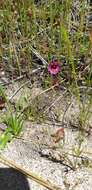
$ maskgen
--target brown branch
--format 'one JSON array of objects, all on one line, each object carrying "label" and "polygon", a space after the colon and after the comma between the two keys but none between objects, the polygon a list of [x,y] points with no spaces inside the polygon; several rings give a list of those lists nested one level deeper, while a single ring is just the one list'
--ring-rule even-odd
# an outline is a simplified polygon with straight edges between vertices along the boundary
[{"label": "brown branch", "polygon": [[4,164],[17,170],[22,173],[26,176],[32,180],[33,180],[39,184],[45,187],[50,190],[63,190],[61,188],[56,186],[57,185],[54,185],[50,182],[43,179],[32,172],[28,171],[15,163],[12,161],[11,161],[0,155],[0,162]]}]

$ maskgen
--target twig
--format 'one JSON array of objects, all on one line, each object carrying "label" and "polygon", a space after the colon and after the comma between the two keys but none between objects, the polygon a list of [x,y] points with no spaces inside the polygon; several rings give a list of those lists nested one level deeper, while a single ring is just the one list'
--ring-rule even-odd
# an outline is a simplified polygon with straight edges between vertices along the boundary
[{"label": "twig", "polygon": [[79,86],[79,89],[85,89],[92,90],[92,87],[84,86]]},{"label": "twig", "polygon": [[[35,99],[41,95],[49,91],[54,89],[56,87],[54,86],[58,86],[56,84],[47,89],[38,94],[34,99]],[[24,108],[23,109],[19,115],[17,116],[20,117],[21,113],[22,115],[25,110],[26,110],[31,106],[29,105]],[[65,80],[64,78],[63,82],[62,80],[60,84],[64,82]],[[30,99],[29,100],[30,102]]]},{"label": "twig", "polygon": [[[30,80],[27,81],[18,88],[12,95],[9,99],[10,102],[11,100],[22,88],[26,85],[32,81]],[[31,74],[31,75],[37,73],[35,72],[39,72],[37,71],[43,69],[41,68],[36,68],[38,69],[34,69]]]},{"label": "twig", "polygon": [[30,82],[29,80],[27,81],[18,88],[12,95],[12,97],[11,95],[8,101],[11,101],[16,94],[27,84]]},{"label": "twig", "polygon": [[[29,47],[30,49],[37,57],[38,58],[42,61],[43,65],[47,65],[48,63],[36,50],[31,46]],[[17,45],[17,43],[13,44],[16,45]],[[13,47],[13,45],[10,46]],[[29,42],[30,42],[30,41],[29,40]],[[20,44],[21,46],[21,43]],[[4,47],[3,46],[3,48],[4,48]]]},{"label": "twig", "polygon": [[0,162],[4,164],[17,170],[25,175],[29,178],[33,180],[39,184],[45,187],[50,190],[63,190],[61,188],[54,185],[50,182],[43,179],[32,172],[28,171],[15,163],[12,161],[11,161],[0,155]]},{"label": "twig", "polygon": [[56,103],[62,98],[65,93],[66,95],[67,90],[65,90],[65,92],[54,101],[44,112],[44,114],[49,111],[49,110],[54,104],[55,106],[55,102]]},{"label": "twig", "polygon": [[31,46],[30,45],[30,49],[37,57],[38,58],[42,61],[43,65],[48,65],[48,63],[36,50]]},{"label": "twig", "polygon": [[[49,155],[48,153],[43,153],[40,149],[39,153],[41,156],[47,158],[47,159],[53,161],[51,162],[59,163],[63,165],[68,167],[69,168],[74,171],[75,168],[73,166],[71,162],[68,158],[66,160],[64,156],[65,155],[58,155],[60,156],[59,160],[57,157],[54,156],[56,155],[52,155],[50,151]],[[71,165],[68,164],[63,161],[68,161],[69,163],[69,160]]]},{"label": "twig", "polygon": [[[37,97],[49,91],[54,89],[57,85],[56,83],[55,85],[54,85],[47,89],[43,91],[36,96]],[[65,80],[66,79],[62,80],[59,84],[62,84]]]},{"label": "twig", "polygon": [[26,77],[26,74],[22,75],[13,80],[12,80],[8,82],[3,82],[5,83],[1,82],[0,85],[4,86],[9,85],[13,83],[18,81],[19,80],[24,79],[22,78]]}]

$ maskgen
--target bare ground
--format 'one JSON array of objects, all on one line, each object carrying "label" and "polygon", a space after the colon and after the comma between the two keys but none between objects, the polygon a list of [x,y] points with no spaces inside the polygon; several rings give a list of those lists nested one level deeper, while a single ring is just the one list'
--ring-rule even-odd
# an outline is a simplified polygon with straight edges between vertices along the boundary
[{"label": "bare ground", "polygon": [[[67,111],[64,123],[65,127],[65,132],[64,143],[62,139],[59,143],[54,143],[51,136],[60,126],[60,121],[59,124],[52,120],[51,121],[47,120],[43,123],[38,123],[31,121],[26,121],[24,124],[23,129],[19,137],[15,139],[10,143],[8,143],[7,147],[2,151],[2,155],[11,160],[12,160],[19,165],[28,170],[33,172],[47,180],[51,181],[54,184],[60,187],[64,190],[92,190],[92,153],[91,149],[92,145],[92,139],[91,128],[90,133],[84,132],[82,136],[83,140],[82,145],[82,153],[77,158],[75,155],[74,148],[78,146],[78,141],[80,134],[78,130],[78,123],[77,118],[78,120],[79,109],[75,99],[73,98],[72,106]],[[22,189],[29,190],[45,190],[46,188],[29,179],[27,179],[28,184],[24,187],[22,182],[24,178],[22,176],[19,184],[18,179],[16,174],[12,185],[12,177],[11,172],[7,174],[4,169],[7,166],[0,164],[1,172],[3,168],[3,171],[0,175],[0,181],[6,177],[6,182],[4,182],[7,186],[7,190],[18,190]],[[61,101],[57,102],[54,108],[54,112],[58,112],[60,110],[59,116],[62,123],[62,119],[66,106],[66,104],[70,102],[69,97],[65,95]],[[31,96],[33,99],[38,93],[42,92],[41,89],[35,87],[32,89]],[[42,94],[40,102],[41,100],[40,107],[42,104],[46,104],[48,98],[48,94]],[[16,87],[8,89],[7,93],[9,97],[15,91]],[[15,102],[23,93],[23,89],[13,99]],[[53,101],[56,99],[57,93],[53,95],[53,92],[51,92]],[[51,98],[49,102],[46,108],[46,110],[51,103]],[[92,126],[91,117],[89,121],[91,127]],[[4,184],[1,189],[5,190]],[[28,92],[29,89],[24,90],[24,92]],[[6,173],[9,177],[7,179]],[[8,180],[8,185],[6,184]]]}]

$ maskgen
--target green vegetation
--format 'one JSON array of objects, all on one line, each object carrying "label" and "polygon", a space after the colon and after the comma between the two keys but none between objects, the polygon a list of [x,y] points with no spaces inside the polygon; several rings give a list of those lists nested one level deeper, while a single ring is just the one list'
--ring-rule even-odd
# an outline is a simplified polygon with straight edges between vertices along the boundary
[{"label": "green vegetation", "polygon": [[[31,95],[31,91],[26,95],[22,94],[18,100],[14,102],[7,97],[8,84],[1,82],[0,89],[0,110],[2,117],[0,121],[7,125],[7,128],[1,136],[0,139],[0,148],[5,147],[6,143],[12,140],[12,138],[17,136],[21,131],[24,121],[27,120],[43,122],[48,118],[49,118],[47,112],[48,108],[51,108],[50,103],[53,105],[50,95],[49,91],[52,91],[51,86],[57,84],[57,85],[53,90],[53,93],[57,99],[60,92],[60,88],[68,92],[69,97],[73,96],[76,98],[79,109],[78,126],[78,130],[83,132],[89,130],[88,121],[91,116],[92,100],[92,32],[92,28],[89,27],[87,17],[89,13],[89,6],[86,1],[87,0],[80,1],[76,4],[75,0],[62,0],[64,1],[56,0],[41,0],[37,1],[33,0],[15,0],[17,1],[9,0],[1,0],[0,4],[0,70],[1,74],[3,71],[9,83],[15,83],[18,78],[24,77],[23,82],[27,86],[24,80],[29,80],[32,84],[36,83],[41,89],[48,94],[48,102],[47,98],[44,105],[42,107],[43,99],[41,103],[40,97],[45,93],[39,94],[30,100]],[[56,60],[60,64],[61,68],[60,72],[56,76],[56,78],[48,72],[48,65],[52,60]],[[74,152],[80,157],[81,151],[81,144]],[[59,109],[54,117],[59,118],[60,114]],[[33,74],[32,72],[40,67],[41,71],[39,70]],[[6,85],[4,90],[2,86]],[[3,111],[4,107],[6,109]],[[22,115],[22,119],[20,119]]]},{"label": "green vegetation", "polygon": [[17,118],[17,116],[10,113],[11,114],[5,115],[5,116],[2,120],[5,125],[6,123],[6,128],[4,133],[1,135],[0,140],[0,147],[1,149],[4,148],[7,143],[8,141],[9,143],[12,139],[12,138],[17,136],[17,134],[18,136],[22,128],[23,124],[23,120],[19,118]]}]

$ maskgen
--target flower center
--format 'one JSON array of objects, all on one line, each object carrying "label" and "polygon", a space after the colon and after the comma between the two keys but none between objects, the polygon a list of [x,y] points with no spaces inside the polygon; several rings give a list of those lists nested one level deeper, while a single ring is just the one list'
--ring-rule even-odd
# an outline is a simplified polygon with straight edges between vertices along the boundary
[{"label": "flower center", "polygon": [[57,67],[58,66],[54,64],[50,67],[53,69],[56,69]]}]

